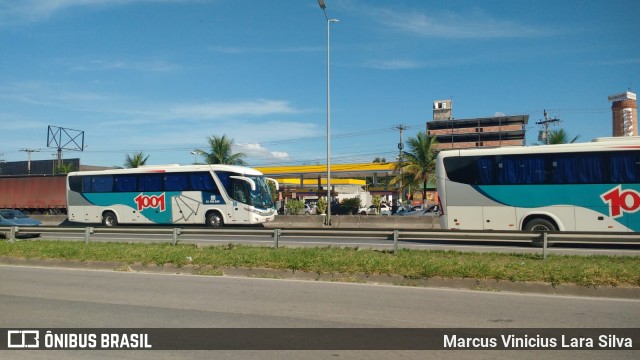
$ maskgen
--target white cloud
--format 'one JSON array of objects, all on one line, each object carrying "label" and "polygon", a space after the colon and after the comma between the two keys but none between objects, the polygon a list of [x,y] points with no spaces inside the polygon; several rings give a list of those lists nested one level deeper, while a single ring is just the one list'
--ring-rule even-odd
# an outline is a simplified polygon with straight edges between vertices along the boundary
[{"label": "white cloud", "polygon": [[153,59],[146,61],[109,60],[96,59],[87,62],[83,64],[71,67],[73,71],[98,71],[121,70],[131,70],[149,72],[167,72],[179,69],[178,65],[173,64],[161,59]]},{"label": "white cloud", "polygon": [[193,2],[202,0],[0,0],[0,26],[24,21],[31,22],[43,21],[66,9],[81,7],[85,8],[108,7],[112,7],[144,2],[149,3],[177,3],[190,1]]},{"label": "white cloud", "polygon": [[392,70],[415,69],[424,67],[424,64],[411,60],[395,59],[393,60],[374,60],[369,62],[368,66],[375,69],[388,70]]},{"label": "white cloud", "polygon": [[289,158],[289,154],[285,152],[277,151],[271,151],[266,148],[258,143],[253,143],[249,144],[237,144],[238,151],[245,153],[247,156],[262,159],[278,159],[280,160]]},{"label": "white cloud", "polygon": [[495,19],[484,11],[478,10],[461,13],[457,13],[449,11],[433,11],[428,14],[417,12],[406,12],[384,9],[376,9],[369,12],[379,21],[390,28],[424,37],[447,38],[511,38],[547,36],[555,31],[547,26],[537,26],[522,24],[512,20]]},{"label": "white cloud", "polygon": [[298,111],[291,107],[289,103],[285,101],[271,100],[258,100],[254,101],[228,102],[216,102],[196,104],[180,105],[175,106],[170,109],[170,115],[179,118],[204,119],[208,119],[237,116],[260,116],[278,114],[290,114]]},{"label": "white cloud", "polygon": [[271,156],[277,159],[287,159],[289,158],[289,154],[286,152],[272,151],[271,154]]},{"label": "white cloud", "polygon": [[285,47],[281,48],[273,47],[226,47],[219,46],[210,48],[215,52],[227,54],[238,54],[261,53],[297,53],[316,52],[320,52],[327,51],[325,47],[304,46],[294,47]]}]

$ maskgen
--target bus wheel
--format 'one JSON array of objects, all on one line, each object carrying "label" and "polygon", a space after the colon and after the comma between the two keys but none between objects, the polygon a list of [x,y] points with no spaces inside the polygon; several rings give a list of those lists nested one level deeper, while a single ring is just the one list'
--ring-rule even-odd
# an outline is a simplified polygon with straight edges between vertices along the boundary
[{"label": "bus wheel", "polygon": [[223,219],[220,213],[214,211],[207,214],[206,218],[206,222],[207,226],[214,227],[214,228],[221,227],[222,227],[223,223]]},{"label": "bus wheel", "polygon": [[118,221],[116,216],[113,212],[109,211],[108,211],[103,214],[102,223],[105,226],[109,227],[113,227],[118,225]]},{"label": "bus wheel", "polygon": [[[542,232],[553,231],[557,231],[556,227],[551,221],[541,218],[535,218],[528,221],[525,226],[524,230],[531,231],[538,231]],[[535,247],[542,248],[544,245],[543,240],[532,240],[532,246]]]},{"label": "bus wheel", "polygon": [[551,222],[545,219],[539,218],[534,218],[526,223],[524,230],[531,231],[557,231],[557,229],[555,225]]}]

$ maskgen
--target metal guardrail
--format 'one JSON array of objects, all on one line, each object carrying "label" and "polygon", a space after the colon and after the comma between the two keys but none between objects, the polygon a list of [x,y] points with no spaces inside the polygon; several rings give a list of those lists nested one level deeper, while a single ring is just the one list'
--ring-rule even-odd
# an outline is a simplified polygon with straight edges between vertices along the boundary
[{"label": "metal guardrail", "polygon": [[477,231],[449,230],[430,230],[426,231],[397,229],[393,230],[302,229],[286,228],[282,229],[228,228],[213,229],[201,228],[135,227],[48,227],[44,226],[28,227],[15,227],[0,227],[0,233],[4,232],[9,242],[15,241],[21,234],[58,233],[73,233],[84,234],[84,243],[89,243],[93,234],[143,234],[164,236],[174,245],[180,241],[181,235],[209,235],[213,237],[224,235],[241,236],[260,236],[273,239],[273,247],[277,248],[281,239],[288,237],[308,237],[331,238],[342,237],[385,238],[393,241],[393,252],[397,253],[399,241],[412,241],[439,240],[455,242],[473,241],[482,242],[514,242],[531,243],[542,248],[544,258],[546,259],[548,246],[558,243],[591,244],[640,245],[640,233],[618,232],[541,232],[519,231],[495,231],[491,230]]}]

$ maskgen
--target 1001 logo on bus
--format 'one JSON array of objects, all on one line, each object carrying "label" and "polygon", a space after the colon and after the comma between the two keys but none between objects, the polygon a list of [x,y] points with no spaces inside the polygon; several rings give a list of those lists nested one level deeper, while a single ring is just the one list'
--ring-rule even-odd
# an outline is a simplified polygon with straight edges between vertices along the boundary
[{"label": "1001 logo on bus", "polygon": [[134,200],[137,206],[137,211],[141,211],[148,208],[158,208],[162,211],[165,211],[166,206],[165,201],[165,192],[158,196],[154,195],[150,196],[140,193]]},{"label": "1001 logo on bus", "polygon": [[614,218],[622,216],[625,212],[632,213],[640,210],[640,192],[631,189],[623,190],[620,184],[606,193],[601,195],[601,197],[604,202],[609,204],[609,215]]}]

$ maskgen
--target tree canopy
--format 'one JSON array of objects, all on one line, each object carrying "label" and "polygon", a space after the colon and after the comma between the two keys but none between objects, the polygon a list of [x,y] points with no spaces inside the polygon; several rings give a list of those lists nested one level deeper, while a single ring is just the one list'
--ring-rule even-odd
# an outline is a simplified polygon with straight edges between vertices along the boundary
[{"label": "tree canopy", "polygon": [[243,159],[247,156],[242,152],[235,153],[233,152],[234,140],[225,135],[219,136],[215,135],[207,138],[209,146],[209,152],[200,150],[201,154],[205,157],[205,161],[209,164],[246,165],[248,164]]},{"label": "tree canopy", "polygon": [[424,132],[420,132],[414,137],[408,137],[407,142],[409,151],[403,151],[401,160],[396,163],[396,174],[390,184],[398,184],[403,188],[407,187],[420,188],[423,194],[423,199],[426,199],[427,182],[435,177],[435,167],[436,151],[435,146],[437,143],[435,137],[430,137]]},{"label": "tree canopy", "polygon": [[128,154],[126,155],[125,160],[124,166],[127,168],[136,168],[145,165],[149,157],[149,155],[145,156],[144,152],[140,151],[141,152],[137,152],[132,155]]}]

